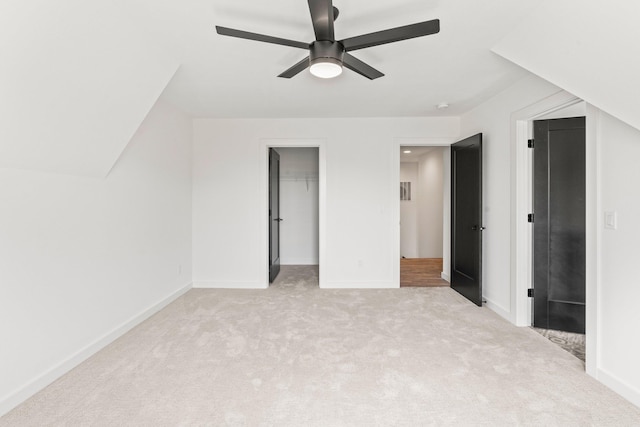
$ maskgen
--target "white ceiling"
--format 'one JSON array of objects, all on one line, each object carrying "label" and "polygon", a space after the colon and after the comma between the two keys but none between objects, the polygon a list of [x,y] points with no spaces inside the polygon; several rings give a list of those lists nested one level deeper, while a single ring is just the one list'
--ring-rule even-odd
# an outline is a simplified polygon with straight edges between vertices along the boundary
[{"label": "white ceiling", "polygon": [[[441,19],[441,30],[439,34],[356,51],[354,55],[387,75],[372,82],[348,70],[336,79],[326,81],[315,78],[306,71],[289,80],[275,77],[306,56],[304,50],[218,35],[214,30],[217,25],[306,42],[314,40],[307,0],[166,0],[162,2],[139,0],[147,3],[149,12],[154,19],[163,21],[167,33],[183,51],[182,65],[165,92],[166,98],[195,117],[313,117],[456,116],[477,105],[524,76],[527,72],[489,51],[535,7],[536,1],[527,0],[335,0],[333,4],[341,10],[335,26],[338,39],[437,18]],[[442,102],[451,104],[448,110],[436,110],[435,105]]]},{"label": "white ceiling", "polygon": [[[441,150],[443,147],[425,146],[401,146],[400,149],[400,162],[418,162],[422,156],[429,152],[436,150]],[[405,151],[412,151],[409,153],[405,153]]]},{"label": "white ceiling", "polygon": [[[636,46],[640,35],[638,2],[562,0],[334,0],[342,12],[335,26],[338,39],[437,18],[442,22],[439,34],[356,51],[354,55],[387,75],[372,82],[347,70],[339,78],[329,81],[314,79],[306,71],[290,80],[275,77],[305,56],[304,50],[216,35],[215,24],[307,42],[314,38],[307,0],[125,0],[89,2],[85,0],[1,0],[0,5],[0,50],[3,56],[0,83],[0,166],[105,177],[160,95],[195,117],[349,117],[450,116],[454,119],[531,72],[603,110],[640,129],[640,85],[636,84],[640,69]],[[449,102],[450,109],[436,110],[436,103]]]}]

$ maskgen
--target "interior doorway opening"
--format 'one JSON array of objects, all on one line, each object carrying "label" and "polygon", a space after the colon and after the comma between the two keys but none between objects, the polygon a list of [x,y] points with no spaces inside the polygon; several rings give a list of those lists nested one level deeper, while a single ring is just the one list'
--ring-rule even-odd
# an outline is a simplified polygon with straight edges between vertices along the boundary
[{"label": "interior doorway opening", "polygon": [[401,145],[400,150],[400,198],[400,287],[438,287],[449,286],[448,273],[445,268],[447,253],[445,238],[448,234],[449,204],[449,182],[450,146],[417,146]]},{"label": "interior doorway opening", "polygon": [[319,204],[320,186],[319,147],[301,147],[279,146],[269,148],[269,282],[273,284],[288,284],[295,282],[303,282],[307,285],[319,286],[320,242],[320,213]]},{"label": "interior doorway opening", "polygon": [[578,102],[548,114],[537,117],[529,122],[532,137],[530,147],[532,212],[530,237],[532,242],[531,261],[531,303],[529,307],[531,326],[535,330],[586,363],[585,307],[586,281],[586,171],[587,163],[585,159],[586,145],[585,128],[586,106],[585,102]]}]

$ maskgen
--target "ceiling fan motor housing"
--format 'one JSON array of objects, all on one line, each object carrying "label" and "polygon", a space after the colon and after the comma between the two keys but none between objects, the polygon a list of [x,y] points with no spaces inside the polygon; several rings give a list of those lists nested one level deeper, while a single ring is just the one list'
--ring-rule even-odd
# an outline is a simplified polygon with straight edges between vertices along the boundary
[{"label": "ceiling fan motor housing", "polygon": [[347,38],[337,41],[335,37],[334,22],[340,13],[331,0],[308,0],[309,9],[315,37],[315,41],[308,43],[260,34],[224,27],[216,26],[217,32],[222,35],[287,46],[310,51],[309,55],[283,72],[278,77],[291,78],[308,68],[315,77],[330,78],[336,77],[342,73],[343,67],[355,72],[371,80],[384,76],[384,74],[353,56],[352,51],[438,33],[440,29],[439,19],[431,20]]},{"label": "ceiling fan motor housing", "polygon": [[310,64],[312,65],[317,62],[334,62],[339,65],[342,65],[345,50],[342,44],[337,41],[316,41],[310,44]]}]

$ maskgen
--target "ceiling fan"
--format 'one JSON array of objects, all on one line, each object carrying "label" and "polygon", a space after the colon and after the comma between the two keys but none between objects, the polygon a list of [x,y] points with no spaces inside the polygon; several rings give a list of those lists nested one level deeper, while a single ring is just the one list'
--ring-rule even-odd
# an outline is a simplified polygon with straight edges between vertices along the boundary
[{"label": "ceiling fan", "polygon": [[309,67],[312,74],[318,77],[327,78],[335,77],[341,74],[343,66],[371,80],[384,76],[384,74],[354,57],[349,52],[360,49],[438,33],[440,28],[438,19],[417,23],[335,41],[334,28],[334,21],[338,18],[339,10],[332,5],[332,0],[308,0],[315,36],[315,41],[307,43],[217,26],[217,34],[293,47],[308,50],[310,55],[282,73],[278,77],[291,78]]}]

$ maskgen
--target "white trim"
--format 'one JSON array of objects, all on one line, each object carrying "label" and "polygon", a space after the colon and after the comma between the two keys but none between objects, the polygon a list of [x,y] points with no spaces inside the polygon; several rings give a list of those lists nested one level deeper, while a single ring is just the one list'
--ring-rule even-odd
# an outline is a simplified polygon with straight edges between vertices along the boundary
[{"label": "white trim", "polygon": [[326,282],[321,285],[320,288],[327,289],[399,289],[399,283],[384,281],[374,281],[352,282]]},{"label": "white trim", "polygon": [[573,95],[562,90],[552,95],[511,114],[511,232],[511,245],[510,252],[512,256],[510,261],[511,291],[511,314],[508,318],[518,326],[531,326],[531,313],[530,302],[527,296],[527,289],[531,287],[532,255],[532,247],[531,226],[527,221],[527,214],[531,212],[532,194],[532,181],[531,154],[526,142],[530,138],[531,120],[583,101]]},{"label": "white trim", "polygon": [[[317,147],[319,154],[319,173],[318,177],[319,189],[318,213],[319,217],[319,255],[317,263],[319,267],[319,286],[322,287],[325,279],[326,259],[326,214],[327,210],[326,205],[326,163],[327,151],[325,138],[261,138],[258,145],[260,151],[258,168],[261,177],[268,177],[269,147]],[[258,262],[261,267],[261,276],[265,279],[261,286],[267,289],[269,285],[268,278],[269,274],[268,269],[268,214],[268,190],[269,180],[265,179],[259,190],[261,202],[261,207],[256,214],[256,220],[260,224],[259,229],[260,260]]]},{"label": "white trim", "polygon": [[269,286],[263,282],[253,281],[215,280],[210,281],[194,281],[193,286],[194,289],[265,289]]},{"label": "white trim", "polygon": [[586,142],[586,162],[587,166],[586,183],[586,225],[587,229],[586,242],[586,336],[586,373],[597,378],[597,371],[601,357],[601,349],[599,345],[599,337],[601,336],[600,293],[602,281],[601,276],[602,252],[601,245],[603,228],[599,225],[604,223],[601,195],[601,180],[602,172],[601,159],[602,139],[600,133],[600,110],[588,104],[587,105]]},{"label": "white trim", "polygon": [[187,292],[192,288],[192,284],[189,283],[136,315],[130,318],[121,324],[79,350],[44,373],[35,378],[19,389],[3,397],[0,401],[0,416],[2,416],[50,384],[89,358],[168,305]]},{"label": "white trim", "polygon": [[[400,181],[400,146],[424,146],[449,147],[458,140],[457,138],[445,137],[396,137],[391,145],[391,152],[389,157],[391,162],[391,175],[392,181],[390,187],[391,225],[392,229],[392,243],[390,257],[392,261],[393,271],[393,283],[397,289],[400,287],[400,261],[401,257],[400,242],[400,204],[398,198],[398,184]],[[450,228],[445,226],[447,223],[445,218],[443,218],[443,242],[445,236],[450,234]],[[448,271],[450,267],[449,265],[443,265],[443,270]],[[449,281],[448,274],[445,280]],[[445,177],[445,180],[450,178]]]},{"label": "white trim", "polygon": [[450,278],[449,274],[445,273],[446,272],[441,272],[441,278],[446,281],[449,282],[450,282]]},{"label": "white trim", "polygon": [[505,308],[501,305],[496,303],[490,299],[485,297],[483,297],[484,299],[484,303],[485,307],[493,311],[500,316],[509,321],[510,321],[511,317],[511,315],[510,310],[509,310]]},{"label": "white trim", "polygon": [[319,260],[316,258],[293,258],[283,259],[281,258],[280,264],[283,265],[295,266],[298,265],[319,265]]},{"label": "white trim", "polygon": [[638,407],[640,407],[640,390],[624,381],[609,373],[600,368],[596,372],[596,378],[602,383]]},{"label": "white trim", "polygon": [[[527,146],[527,140],[531,134],[531,122],[537,118],[584,101],[564,91],[560,91],[511,115],[511,138],[513,143],[511,150],[511,250],[511,300],[512,322],[519,326],[531,326],[531,304],[527,295],[527,289],[531,287],[532,267],[532,229],[525,216],[531,211],[532,195],[532,181],[531,154]],[[596,378],[598,363],[600,359],[599,337],[600,333],[598,299],[599,295],[601,251],[599,247],[601,216],[600,186],[599,182],[600,170],[599,152],[601,143],[597,130],[598,117],[596,108],[587,105],[586,122],[586,229],[586,372]]]}]

